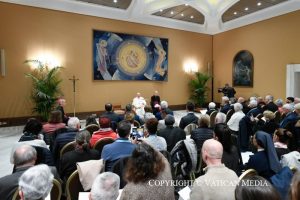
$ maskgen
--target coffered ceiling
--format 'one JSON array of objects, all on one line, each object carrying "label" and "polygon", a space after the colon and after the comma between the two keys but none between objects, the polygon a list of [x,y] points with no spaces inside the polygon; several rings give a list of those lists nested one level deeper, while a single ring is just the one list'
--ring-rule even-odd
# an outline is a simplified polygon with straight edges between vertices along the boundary
[{"label": "coffered ceiling", "polygon": [[0,0],[0,1],[51,9],[94,16],[127,21],[153,25],[208,34],[215,34],[243,26],[267,19],[284,14],[295,11],[300,9],[300,0]]}]

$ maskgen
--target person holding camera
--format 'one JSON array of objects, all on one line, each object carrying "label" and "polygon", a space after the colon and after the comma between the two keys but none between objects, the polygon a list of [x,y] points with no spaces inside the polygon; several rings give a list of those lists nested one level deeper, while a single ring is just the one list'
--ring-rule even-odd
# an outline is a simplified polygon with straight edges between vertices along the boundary
[{"label": "person holding camera", "polygon": [[236,93],[235,89],[232,87],[231,88],[227,82],[225,85],[225,87],[221,88],[218,89],[219,94],[220,93],[221,93],[225,94],[223,95],[226,96],[230,99],[235,97],[234,96]]}]

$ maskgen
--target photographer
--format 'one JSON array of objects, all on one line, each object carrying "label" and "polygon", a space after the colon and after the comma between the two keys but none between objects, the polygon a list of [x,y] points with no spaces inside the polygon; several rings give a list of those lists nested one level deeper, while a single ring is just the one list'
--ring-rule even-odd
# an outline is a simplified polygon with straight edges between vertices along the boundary
[{"label": "photographer", "polygon": [[218,89],[218,92],[221,93],[222,93],[229,98],[234,98],[234,96],[236,92],[234,88],[229,86],[228,82],[227,84],[226,82],[225,87],[221,88]]}]

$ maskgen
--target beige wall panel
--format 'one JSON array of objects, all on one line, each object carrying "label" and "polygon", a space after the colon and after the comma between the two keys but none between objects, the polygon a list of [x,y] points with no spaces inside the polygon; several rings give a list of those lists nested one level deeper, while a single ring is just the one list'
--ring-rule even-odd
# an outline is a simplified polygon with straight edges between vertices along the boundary
[{"label": "beige wall panel", "polygon": [[[72,112],[72,83],[68,79],[74,75],[81,80],[77,82],[76,107],[78,112],[103,110],[105,102],[111,102],[114,104],[122,104],[123,107],[130,102],[137,92],[141,92],[144,97],[149,100],[154,90],[158,90],[162,98],[168,100],[170,105],[184,104],[188,98],[189,94],[187,83],[190,76],[183,72],[183,65],[186,60],[191,58],[198,62],[200,70],[206,71],[207,67],[207,63],[212,61],[212,36],[201,34],[127,22],[87,16],[81,15],[4,3],[0,3],[0,48],[4,48],[6,52],[7,77],[0,77],[0,118],[26,116],[31,115],[31,103],[29,95],[31,84],[31,80],[25,78],[24,74],[30,72],[30,68],[22,63],[27,59],[36,59],[39,54],[45,52],[52,53],[61,63],[64,67],[61,76],[63,78],[62,89],[67,100],[66,112]],[[92,30],[94,29],[167,38],[169,39],[169,71],[168,82],[162,82],[114,81],[92,81]]]}]

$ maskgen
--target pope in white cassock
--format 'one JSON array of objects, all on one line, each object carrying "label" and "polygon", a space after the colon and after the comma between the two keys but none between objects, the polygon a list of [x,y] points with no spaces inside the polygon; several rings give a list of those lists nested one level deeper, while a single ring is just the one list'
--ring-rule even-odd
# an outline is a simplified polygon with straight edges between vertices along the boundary
[{"label": "pope in white cassock", "polygon": [[146,106],[146,102],[144,98],[140,96],[142,94],[138,93],[137,92],[137,96],[133,99],[132,105],[134,106],[136,114],[141,117],[143,118],[145,113],[144,107]]}]

